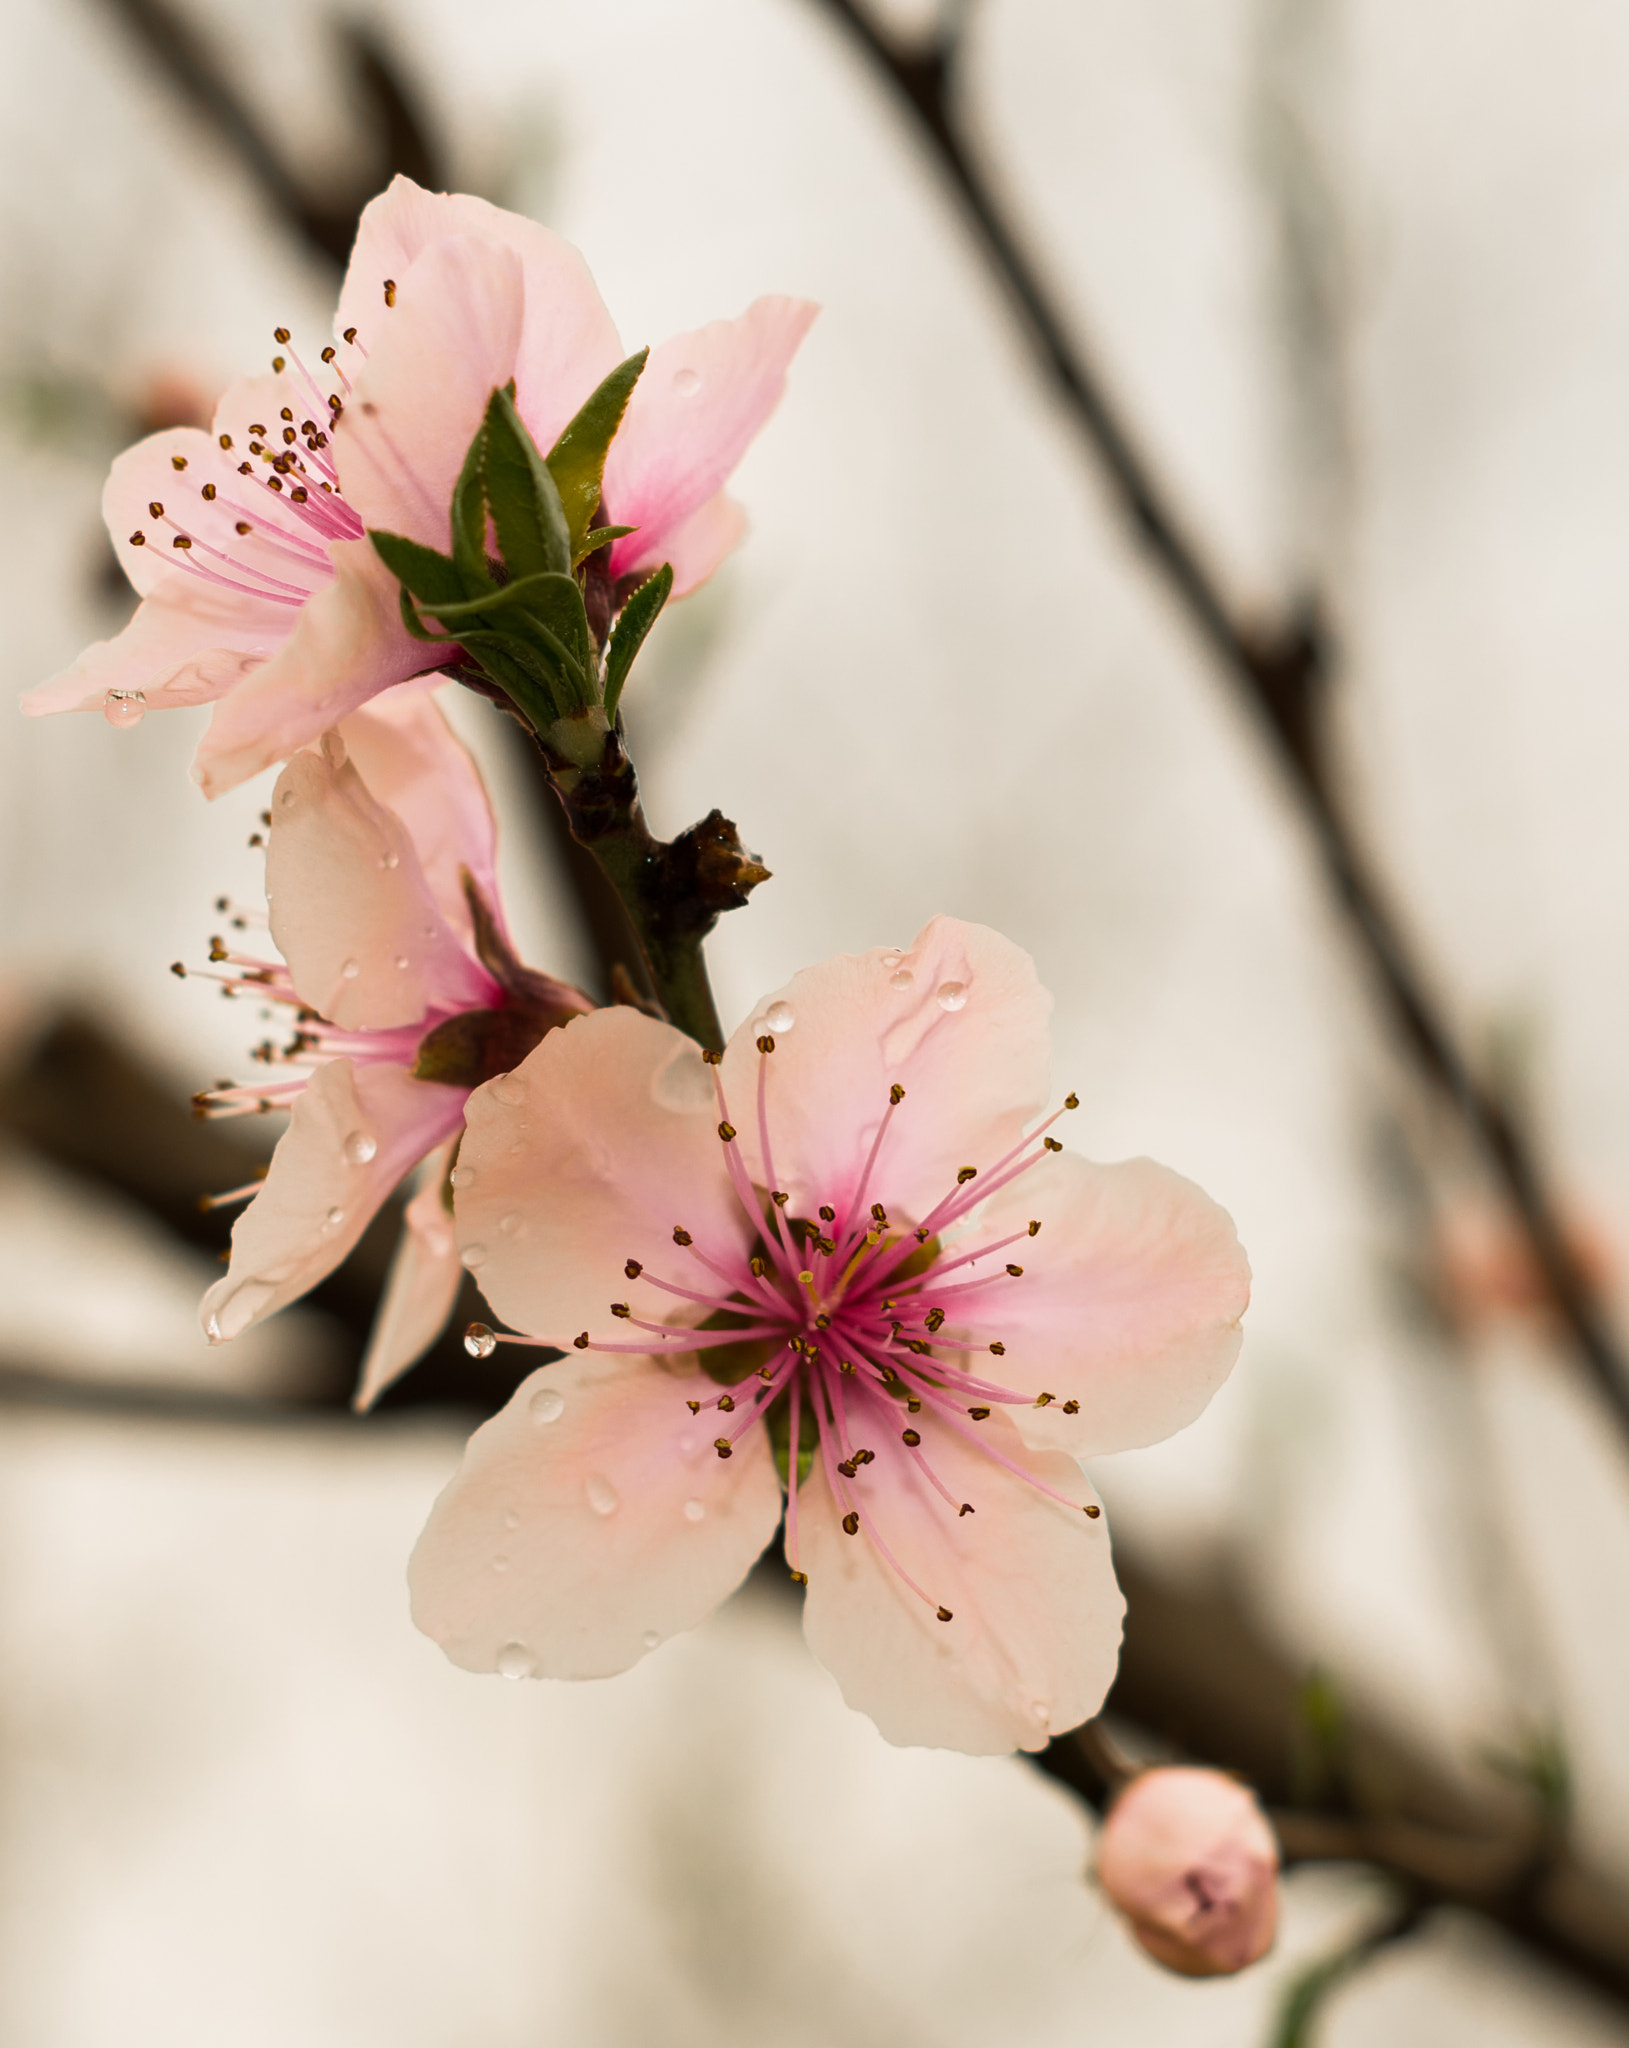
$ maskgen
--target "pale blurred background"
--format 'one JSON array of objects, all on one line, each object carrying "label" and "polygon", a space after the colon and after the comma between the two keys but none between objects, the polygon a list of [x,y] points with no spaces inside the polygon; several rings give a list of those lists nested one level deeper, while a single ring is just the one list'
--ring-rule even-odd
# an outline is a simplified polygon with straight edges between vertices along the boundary
[{"label": "pale blurred background", "polygon": [[[824,303],[781,410],[738,476],[753,533],[713,586],[664,624],[630,691],[629,720],[658,831],[720,805],[776,874],[711,947],[725,1021],[810,959],[907,938],[938,909],[996,924],[1030,949],[1057,998],[1057,1079],[1084,1098],[1073,1141],[1105,1159],[1148,1151],[1200,1181],[1233,1211],[1257,1276],[1242,1364],[1200,1425],[1096,1470],[1126,1555],[1191,1600],[1225,1583],[1262,1641],[1473,1793],[1487,1753],[1557,1735],[1596,1896],[1629,1891],[1629,1453],[1515,1279],[1495,1200],[1396,1051],[1270,753],[1128,534],[899,114],[816,0],[622,0],[615,6],[346,0],[382,40],[452,181],[543,219],[582,245],[630,348],[786,290]],[[1146,1965],[1082,1879],[1089,1817],[1027,1764],[888,1749],[804,1653],[791,1606],[762,1587],[619,1682],[584,1688],[500,1685],[455,1672],[407,1623],[402,1563],[471,1417],[431,1401],[354,1424],[332,1406],[355,1345],[341,1292],[211,1353],[193,1311],[215,1267],[182,1162],[156,1198],[104,1171],[110,1043],[184,1096],[243,1065],[256,1016],[165,970],[202,954],[221,893],[254,899],[260,785],[206,807],[184,772],[204,714],[172,713],[119,733],[97,718],[0,722],[0,1226],[0,2041],[22,2048],[588,2048],[897,2043],[907,2048],[1268,2048],[1282,1986],[1377,1909],[1374,1877],[1340,1865],[1293,1875],[1278,1955],[1235,1983],[1191,1986]],[[1629,186],[1629,12],[1604,0],[985,0],[969,12],[962,92],[985,159],[1156,463],[1236,590],[1265,615],[1316,581],[1344,650],[1337,708],[1350,800],[1447,1014],[1523,1103],[1555,1188],[1621,1312],[1629,1245]],[[118,445],[261,362],[278,322],[320,347],[334,282],[105,0],[10,0],[0,14],[0,574],[13,696],[123,619],[96,508]],[[1450,1912],[1355,1977],[1319,2024],[1328,2048],[1629,2043],[1629,2003]],[[182,10],[312,192],[370,173],[330,0],[192,0]],[[491,767],[529,959],[591,975],[514,751],[472,699],[454,709]]]}]

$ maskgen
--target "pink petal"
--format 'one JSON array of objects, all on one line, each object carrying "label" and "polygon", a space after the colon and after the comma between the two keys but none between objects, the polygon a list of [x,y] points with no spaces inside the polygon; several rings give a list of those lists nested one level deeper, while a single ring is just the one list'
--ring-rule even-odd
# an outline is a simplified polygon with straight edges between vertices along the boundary
[{"label": "pink petal", "polygon": [[756,300],[743,317],[675,337],[653,350],[608,457],[604,500],[611,520],[640,528],[612,550],[615,575],[662,562],[668,534],[712,498],[726,481],[783,394],[786,369],[819,308],[808,302],[778,296]]},{"label": "pink petal", "polygon": [[1047,1099],[1049,995],[1041,988],[1028,955],[989,928],[940,917],[930,921],[904,955],[878,950],[833,958],[798,974],[778,995],[763,1000],[730,1042],[722,1070],[731,1110],[756,1179],[770,1178],[759,1154],[755,1105],[759,1035],[770,1030],[777,1047],[769,1058],[767,1103],[776,1185],[792,1193],[794,1214],[849,1202],[896,1083],[906,1094],[894,1113],[864,1200],[882,1200],[896,1222],[920,1218],[953,1189],[960,1166],[989,1167],[1019,1142],[1024,1126]]},{"label": "pink petal", "polygon": [[[162,430],[121,452],[114,460],[103,491],[102,508],[112,546],[133,587],[145,597],[174,565],[173,531],[148,509],[156,501],[187,528],[186,514],[195,500],[198,481],[217,481],[231,472],[229,462],[210,435],[197,428],[183,427]],[[138,531],[145,537],[139,544],[131,538]]]},{"label": "pink petal", "polygon": [[[1052,1392],[1052,1405],[1010,1411],[1027,1443],[1089,1456],[1153,1444],[1194,1421],[1226,1377],[1238,1354],[1250,1283],[1249,1265],[1227,1214],[1191,1181],[1144,1158],[1104,1167],[1066,1153],[1044,1159],[992,1200],[975,1220],[964,1243],[994,1242],[1034,1218],[1044,1224],[1039,1236],[996,1254],[990,1265],[1021,1262],[1022,1278],[994,1282],[975,1334],[981,1342],[997,1336],[1007,1347],[994,1376],[1014,1389]],[[983,1263],[959,1271],[956,1280],[979,1277]],[[1079,1401],[1078,1415],[1063,1412],[1067,1400]]]},{"label": "pink petal", "polygon": [[392,1263],[385,1293],[372,1330],[353,1404],[358,1412],[366,1411],[395,1380],[419,1360],[439,1336],[452,1313],[463,1277],[444,1189],[456,1146],[450,1141],[431,1154],[425,1163],[423,1185],[404,1210],[403,1229]]},{"label": "pink petal", "polygon": [[391,688],[345,719],[338,728],[350,757],[372,795],[398,817],[407,830],[440,914],[463,942],[473,944],[472,926],[460,870],[467,868],[489,904],[499,916],[496,880],[496,828],[490,801],[475,762],[454,735],[431,693],[442,679],[433,677]]},{"label": "pink petal", "polygon": [[738,1260],[753,1232],[733,1197],[723,1160],[710,1079],[693,1043],[671,1027],[622,1007],[599,1010],[551,1031],[515,1071],[475,1091],[469,1101],[456,1204],[457,1237],[466,1261],[497,1313],[516,1328],[564,1345],[585,1329],[597,1340],[628,1342],[629,1326],[610,1315],[610,1304],[629,1296],[624,1264],[632,1257],[674,1283],[709,1292],[715,1284],[695,1255],[674,1246],[675,1225],[692,1233],[698,1251]]},{"label": "pink petal", "polygon": [[[672,598],[683,597],[706,581],[739,543],[747,529],[747,518],[741,507],[722,490],[675,526],[668,529],[654,560],[648,563],[639,558],[637,569],[658,567],[664,560],[674,571]],[[637,549],[637,536],[629,536],[626,546],[631,550]]]},{"label": "pink petal", "polygon": [[317,750],[297,753],[282,772],[272,798],[266,873],[272,937],[286,960],[295,989],[303,1001],[343,1030],[370,1030],[419,1023],[430,1010],[486,1006],[497,992],[490,978],[465,951],[439,912],[405,825],[371,794],[335,733]]},{"label": "pink petal", "polygon": [[450,508],[453,488],[493,390],[514,376],[525,302],[522,262],[512,251],[495,242],[464,236],[433,243],[408,269],[335,431],[333,452],[344,495],[368,528],[388,529],[446,553],[450,548]]},{"label": "pink petal", "polygon": [[415,1621],[462,1668],[516,1676],[586,1679],[622,1672],[661,1641],[700,1622],[740,1583],[776,1529],[782,1497],[763,1429],[751,1430],[723,1462],[683,1405],[684,1382],[646,1358],[605,1359],[570,1353],[526,1379],[505,1409],[474,1434],[458,1472],[436,1503],[408,1567]]},{"label": "pink petal", "polygon": [[[799,1499],[799,1557],[809,1579],[803,1623],[810,1648],[835,1677],[849,1706],[870,1716],[888,1741],[986,1754],[1036,1748],[1097,1712],[1115,1675],[1124,1603],[1114,1579],[1106,1524],[1044,1495],[927,1413],[909,1417],[900,1408],[896,1421],[918,1427],[924,1456],[957,1502],[970,1502],[975,1512],[962,1516],[933,1489],[893,1428],[855,1424],[855,1442],[877,1453],[851,1485],[862,1521],[858,1535],[845,1534],[819,1455]],[[1076,1465],[1059,1454],[1029,1451],[999,1413],[977,1427],[982,1441],[1081,1507],[1095,1498]],[[904,1584],[867,1533],[871,1527],[927,1596],[924,1602]],[[935,1618],[938,1604],[952,1612],[949,1623]]]},{"label": "pink petal", "polygon": [[401,1068],[379,1065],[355,1069],[349,1060],[335,1060],[319,1068],[295,1104],[288,1129],[276,1147],[267,1181],[234,1225],[229,1272],[205,1294],[199,1311],[207,1334],[229,1339],[304,1294],[345,1258],[388,1195],[416,1162],[456,1130],[462,1115],[463,1091],[411,1079]]},{"label": "pink petal", "polygon": [[524,276],[525,312],[518,350],[496,383],[515,375],[519,407],[545,452],[582,401],[622,356],[617,334],[580,252],[548,229],[472,196],[428,193],[399,175],[364,211],[336,317],[335,336],[355,325],[363,349],[374,349],[386,329],[385,279],[397,281],[397,312],[408,270],[431,244],[453,236],[472,237],[499,245],[519,256]]},{"label": "pink petal", "polygon": [[266,602],[252,603],[173,570],[144,598],[127,626],[115,639],[91,644],[70,667],[23,697],[22,710],[31,716],[100,708],[109,689],[143,691],[151,708],[170,708],[212,701],[225,695],[269,659],[285,641],[297,615],[290,608]]},{"label": "pink petal", "polygon": [[330,552],[335,579],[301,608],[293,633],[278,652],[218,703],[211,724],[195,755],[192,776],[211,799],[295,752],[386,687],[424,671],[437,658],[437,648],[414,641],[400,625],[398,587],[366,539],[336,543]]}]

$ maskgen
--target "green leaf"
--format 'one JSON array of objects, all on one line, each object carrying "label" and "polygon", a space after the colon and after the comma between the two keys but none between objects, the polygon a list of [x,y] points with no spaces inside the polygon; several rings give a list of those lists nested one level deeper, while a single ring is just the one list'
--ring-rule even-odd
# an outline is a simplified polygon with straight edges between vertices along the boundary
[{"label": "green leaf", "polygon": [[479,587],[491,587],[493,580],[488,564],[486,548],[487,513],[485,475],[488,437],[485,419],[469,446],[454,492],[451,507],[451,529],[453,558],[468,581]]},{"label": "green leaf", "polygon": [[602,381],[562,432],[548,455],[547,465],[555,481],[568,524],[574,559],[582,559],[585,539],[602,494],[603,473],[609,446],[621,423],[628,401],[648,359],[648,347],[623,362]]},{"label": "green leaf", "polygon": [[635,657],[666,602],[674,581],[671,565],[665,564],[635,591],[621,611],[608,643],[606,662],[605,709],[608,718],[614,718],[622,689]]},{"label": "green leaf", "polygon": [[485,456],[483,471],[486,499],[496,531],[499,552],[512,580],[547,572],[570,573],[573,547],[556,483],[506,390],[494,390],[488,403],[484,424]]},{"label": "green leaf", "polygon": [[638,531],[636,526],[613,526],[592,529],[578,545],[574,557],[574,566],[578,566],[602,547],[615,540]]},{"label": "green leaf", "polygon": [[383,530],[369,529],[369,537],[380,559],[406,590],[433,610],[441,603],[463,601],[472,594],[462,570],[451,558],[408,538]]},{"label": "green leaf", "polygon": [[495,585],[474,596],[438,607],[436,617],[444,624],[452,624],[465,618],[482,619],[509,609],[527,607],[541,599],[550,608],[562,604],[569,606],[574,597],[580,604],[580,593],[573,577],[545,570],[503,585]]}]

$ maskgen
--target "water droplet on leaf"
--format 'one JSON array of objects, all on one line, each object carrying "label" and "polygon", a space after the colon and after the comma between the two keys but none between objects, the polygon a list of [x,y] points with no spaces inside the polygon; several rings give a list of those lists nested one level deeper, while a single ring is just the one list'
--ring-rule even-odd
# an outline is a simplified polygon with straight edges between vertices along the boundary
[{"label": "water droplet on leaf", "polygon": [[147,710],[147,701],[143,692],[139,690],[108,689],[103,700],[104,715],[108,723],[118,729],[127,729],[140,723]]}]

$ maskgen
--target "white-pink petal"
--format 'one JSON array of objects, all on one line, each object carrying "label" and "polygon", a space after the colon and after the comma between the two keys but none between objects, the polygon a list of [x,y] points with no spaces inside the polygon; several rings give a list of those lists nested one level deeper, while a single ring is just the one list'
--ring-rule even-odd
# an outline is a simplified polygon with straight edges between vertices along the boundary
[{"label": "white-pink petal", "polygon": [[228,1273],[206,1293],[199,1312],[207,1334],[227,1340],[306,1293],[350,1252],[381,1205],[412,1166],[456,1131],[462,1117],[463,1091],[414,1079],[396,1066],[357,1067],[343,1058],[321,1066],[296,1101],[289,1127],[276,1147],[266,1183],[235,1223]]},{"label": "white-pink petal", "polygon": [[[964,1243],[994,1242],[1038,1219],[1041,1233],[955,1275],[963,1281],[1013,1260],[1024,1268],[1019,1279],[1000,1277],[974,1297],[979,1342],[996,1337],[1007,1347],[994,1376],[1015,1389],[1051,1392],[1052,1404],[1011,1411],[1026,1441],[1084,1457],[1150,1445],[1192,1423],[1228,1375],[1242,1345],[1240,1321],[1249,1300],[1250,1269],[1228,1214],[1195,1184],[1146,1158],[1102,1166],[1063,1152],[1047,1157],[990,1202],[971,1226]],[[956,1326],[959,1303],[951,1301],[951,1328]],[[994,1362],[975,1357],[975,1371]]]},{"label": "white-pink petal", "polygon": [[[981,1440],[1074,1505],[1053,1500],[926,1413],[910,1417],[901,1406],[896,1421],[917,1426],[924,1456],[959,1506],[945,1502],[892,1427],[855,1421],[854,1440],[876,1454],[849,1485],[862,1520],[859,1534],[847,1535],[819,1456],[799,1500],[799,1566],[809,1574],[803,1625],[810,1648],[836,1679],[849,1706],[869,1715],[889,1742],[986,1754],[1036,1749],[1098,1711],[1116,1672],[1124,1603],[1113,1574],[1106,1524],[1082,1512],[1095,1497],[1072,1459],[1027,1449],[1000,1413],[979,1425]],[[872,1529],[927,1599],[908,1588],[869,1534]]]},{"label": "white-pink petal", "polygon": [[424,1163],[423,1185],[405,1207],[402,1231],[362,1365],[353,1404],[358,1412],[366,1411],[395,1380],[415,1364],[437,1339],[452,1313],[463,1278],[446,1197],[446,1179],[456,1147],[451,1141],[435,1150]]},{"label": "white-pink petal", "polygon": [[[740,1257],[753,1229],[734,1198],[724,1165],[710,1077],[692,1040],[626,1006],[584,1015],[549,1033],[519,1067],[471,1094],[455,1199],[458,1240],[463,1257],[499,1316],[518,1329],[565,1345],[585,1330],[597,1341],[629,1342],[630,1325],[611,1316],[611,1304],[630,1295],[624,1265],[632,1257],[680,1285],[710,1292],[717,1284],[696,1254]],[[695,1253],[674,1245],[676,1226],[692,1233]]]},{"label": "white-pink petal", "polygon": [[22,710],[32,716],[101,708],[109,689],[143,692],[151,708],[169,708],[211,702],[223,697],[268,660],[286,639],[294,615],[287,608],[265,601],[248,601],[172,569],[141,602],[126,628],[112,640],[93,643],[67,669],[23,697]]},{"label": "white-pink petal", "polygon": [[792,1193],[794,1214],[851,1201],[896,1083],[906,1094],[891,1116],[864,1201],[883,1200],[896,1221],[917,1221],[953,1188],[962,1165],[988,1169],[1014,1146],[1046,1098],[1049,1072],[1048,1021],[1052,1004],[1027,953],[986,927],[937,916],[906,950],[840,955],[799,973],[785,988],[758,1004],[731,1040],[722,1066],[726,1090],[756,1178],[772,1179],[761,1157],[755,1114],[759,1035],[769,1031],[777,1043],[769,1065],[767,1096],[774,1184]]},{"label": "white-pink petal", "polygon": [[476,1432],[454,1477],[436,1503],[408,1567],[415,1621],[462,1668],[514,1677],[596,1678],[624,1671],[662,1641],[699,1623],[740,1583],[777,1528],[782,1498],[764,1430],[749,1431],[728,1461],[715,1456],[706,1427],[689,1416],[682,1398],[691,1384],[646,1358],[609,1359],[572,1352],[526,1379],[504,1410]]},{"label": "white-pink petal", "polygon": [[282,954],[297,994],[324,1018],[344,1030],[372,1030],[420,1023],[430,1010],[489,1006],[496,991],[490,976],[470,957],[442,916],[420,866],[412,839],[401,819],[373,796],[335,732],[319,748],[294,754],[275,785],[267,850],[267,883],[272,937]]}]

